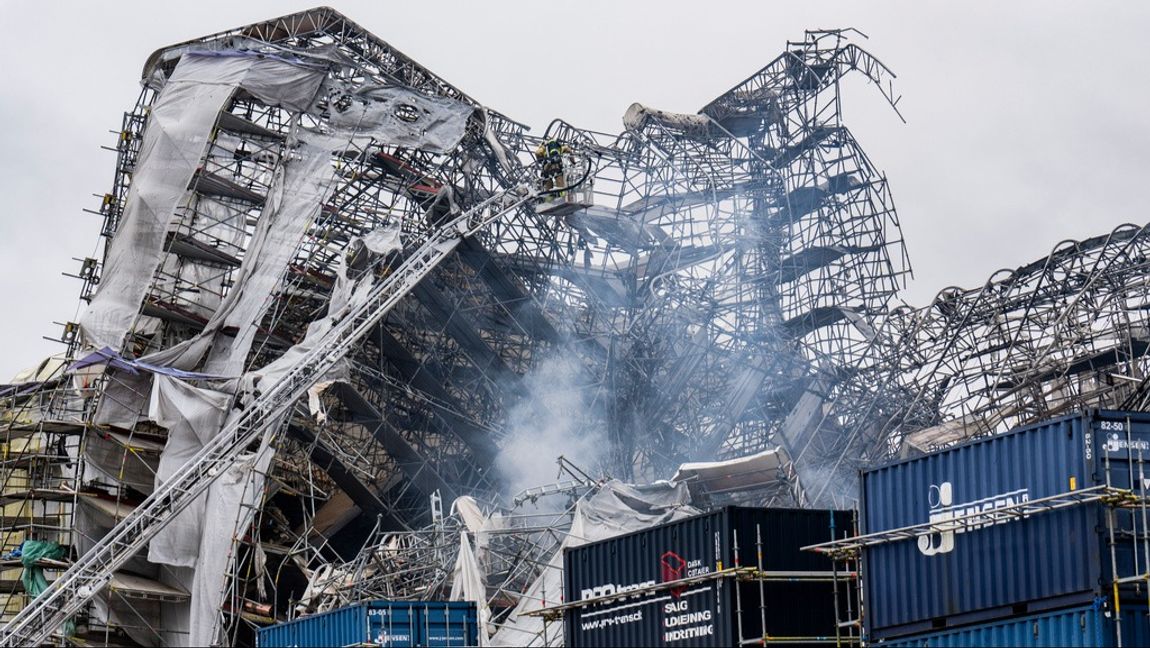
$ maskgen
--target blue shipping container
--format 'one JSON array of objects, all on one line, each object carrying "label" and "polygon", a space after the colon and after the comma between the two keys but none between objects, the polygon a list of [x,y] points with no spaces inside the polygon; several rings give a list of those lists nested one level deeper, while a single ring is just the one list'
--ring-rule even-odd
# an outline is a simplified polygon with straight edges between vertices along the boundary
[{"label": "blue shipping container", "polygon": [[[1110,562],[1104,505],[1095,503],[931,533],[867,548],[863,556],[867,632],[872,639],[917,633],[1079,604],[1109,593]],[[872,533],[931,522],[1079,490],[1108,482],[1115,487],[1143,489],[1140,473],[1150,478],[1150,467],[1143,471],[1140,456],[1150,461],[1150,414],[1096,411],[1087,414],[1064,417],[865,472],[862,477],[861,532]],[[1118,545],[1120,575],[1134,574],[1134,543],[1127,539]],[[1116,516],[1120,532],[1136,524],[1134,511],[1120,511]],[[1138,555],[1142,567],[1147,556]]]},{"label": "blue shipping container", "polygon": [[[1008,647],[1108,648],[1117,646],[1119,628],[1114,615],[1102,605],[1093,604],[1058,611],[1004,620],[995,622],[880,642],[873,645],[889,648],[963,648]],[[1145,604],[1135,606],[1123,604],[1122,608],[1121,645],[1131,647],[1150,646],[1150,618]]]},{"label": "blue shipping container", "polygon": [[257,635],[257,647],[262,648],[318,648],[364,644],[399,648],[418,647],[478,646],[478,633],[477,614],[474,604],[465,602],[397,602],[376,600],[361,603],[260,629]]}]

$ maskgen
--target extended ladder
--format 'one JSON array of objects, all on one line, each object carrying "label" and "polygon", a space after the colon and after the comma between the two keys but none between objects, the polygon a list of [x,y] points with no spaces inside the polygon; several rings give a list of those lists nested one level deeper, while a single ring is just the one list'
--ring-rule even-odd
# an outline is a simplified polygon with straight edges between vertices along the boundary
[{"label": "extended ladder", "polygon": [[392,308],[453,251],[462,239],[537,197],[539,192],[526,184],[497,193],[443,224],[390,275],[370,291],[368,298],[351,308],[279,381],[269,387],[200,451],[152,494],[16,616],[0,632],[0,646],[31,646],[43,644],[65,621],[77,613],[108,584],[114,573],[139,551],[181,511],[207,489],[254,442],[258,440],[279,417],[275,415],[286,410],[373,329]]}]

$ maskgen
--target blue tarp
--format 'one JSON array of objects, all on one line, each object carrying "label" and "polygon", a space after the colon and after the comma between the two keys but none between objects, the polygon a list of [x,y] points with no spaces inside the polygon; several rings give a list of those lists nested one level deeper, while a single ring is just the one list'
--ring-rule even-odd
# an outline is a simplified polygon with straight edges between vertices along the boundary
[{"label": "blue tarp", "polygon": [[70,373],[89,366],[103,364],[131,374],[136,375],[142,372],[165,375],[185,380],[226,380],[230,377],[194,372],[151,364],[140,360],[127,359],[109,347],[104,347],[74,362],[66,371]]}]

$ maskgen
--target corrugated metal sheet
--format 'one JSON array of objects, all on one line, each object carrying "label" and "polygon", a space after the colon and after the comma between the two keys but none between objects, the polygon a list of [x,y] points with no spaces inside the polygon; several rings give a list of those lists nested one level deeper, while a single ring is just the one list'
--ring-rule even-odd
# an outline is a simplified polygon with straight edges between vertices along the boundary
[{"label": "corrugated metal sheet", "polygon": [[[925,631],[937,626],[1015,615],[1036,609],[1032,602],[1059,600],[1064,605],[1096,597],[1109,571],[1109,555],[1102,537],[1103,508],[1088,504],[977,528],[966,528],[872,547],[863,554],[868,631],[872,638]],[[1127,459],[1143,449],[1150,460],[1150,415],[1119,412],[1096,412],[1081,416],[1065,417],[926,456],[885,466],[862,474],[861,521],[864,534],[919,524],[970,511],[1041,498],[1105,483],[1107,459],[1113,486],[1127,487],[1138,471]],[[1121,562],[1132,570],[1132,547],[1121,547]]]},{"label": "corrugated metal sheet", "polygon": [[[1006,620],[884,642],[876,645],[892,648],[979,648],[999,646],[1022,647],[1088,648],[1095,647],[1107,648],[1117,646],[1118,625],[1110,612],[1097,605],[1086,605],[1074,608]],[[1122,611],[1122,645],[1128,647],[1150,646],[1150,623],[1147,606],[1143,605],[1124,605]]]},{"label": "corrugated metal sheet", "polygon": [[[830,571],[831,563],[821,556],[800,551],[800,547],[830,539],[832,521],[842,530],[850,527],[850,513],[822,511],[730,507],[714,512],[572,549],[565,554],[565,600],[574,601],[618,593],[628,589],[712,573],[736,566],[756,566],[761,535],[764,568],[769,571]],[[568,646],[728,646],[738,643],[740,626],[743,638],[762,637],[761,617],[767,617],[767,631],[773,636],[834,635],[833,597],[830,583],[771,583],[765,586],[765,596],[760,597],[758,584],[745,584],[736,592],[733,579],[712,580],[575,610],[564,619]],[[737,625],[736,607],[742,608],[742,626]]]},{"label": "corrugated metal sheet", "polygon": [[452,602],[433,605],[424,607],[420,635],[420,646],[478,646],[478,621],[474,603]]},{"label": "corrugated metal sheet", "polygon": [[257,633],[257,645],[261,648],[320,648],[361,644],[367,644],[402,648],[420,646],[478,646],[478,631],[476,610],[474,604],[463,602],[407,602],[369,601],[261,629]]}]

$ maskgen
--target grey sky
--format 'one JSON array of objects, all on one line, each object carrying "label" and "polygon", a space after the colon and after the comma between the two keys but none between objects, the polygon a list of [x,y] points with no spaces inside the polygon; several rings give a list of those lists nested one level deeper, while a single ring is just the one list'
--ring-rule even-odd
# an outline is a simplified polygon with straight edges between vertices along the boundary
[{"label": "grey sky", "polygon": [[[1143,42],[1150,23],[1150,3],[1072,3],[780,2],[434,2],[342,2],[334,7],[485,104],[541,131],[555,116],[596,131],[619,132],[623,112],[632,101],[671,111],[692,112],[767,63],[806,28],[857,27],[871,37],[861,44],[893,69],[908,124],[903,125],[874,90],[857,83],[846,89],[845,121],[890,182],[917,277],[904,296],[910,304],[923,305],[942,287],[980,285],[996,268],[1013,267],[1047,254],[1060,240],[1101,234],[1122,223],[1149,221],[1142,192],[1150,161],[1150,51]],[[6,35],[0,41],[0,122],[8,127],[0,154],[0,293],[5,299],[0,381],[63,347],[40,339],[60,332],[52,323],[76,319],[79,281],[62,277],[96,249],[100,217],[80,212],[110,188],[115,155],[98,147],[113,145],[121,116],[137,98],[139,72],[147,55],[162,46],[313,6],[306,2],[0,2]]]}]

